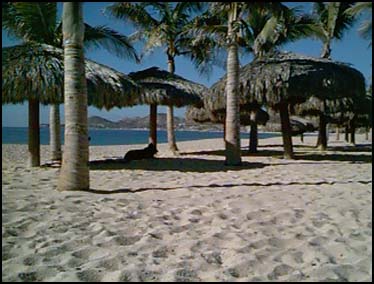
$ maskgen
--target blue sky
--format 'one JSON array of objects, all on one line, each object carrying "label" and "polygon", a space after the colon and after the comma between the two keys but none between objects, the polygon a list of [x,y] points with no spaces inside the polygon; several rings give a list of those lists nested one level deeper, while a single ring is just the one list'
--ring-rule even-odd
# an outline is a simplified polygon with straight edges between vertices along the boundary
[{"label": "blue sky", "polygon": [[[345,62],[350,64],[364,74],[367,81],[371,81],[372,71],[372,50],[368,46],[368,41],[361,38],[357,32],[360,22],[359,20],[352,28],[345,33],[343,40],[339,41],[334,41],[332,45],[332,58],[335,60]],[[139,64],[118,58],[112,55],[105,50],[93,49],[84,54],[86,57],[93,60],[111,67],[126,74],[131,72],[138,71],[153,66],[157,66],[163,69],[167,70],[167,61],[163,49],[158,49],[147,57]],[[108,2],[84,2],[84,21],[91,25],[106,25],[117,31],[125,35],[129,35],[136,30],[130,24],[119,20],[115,20],[103,15],[102,9],[111,3]],[[195,69],[193,65],[187,58],[176,57],[176,73],[188,79],[205,85],[209,87],[225,74],[226,71],[216,66],[208,77],[199,74]],[[149,106],[136,106],[119,109],[115,108],[109,111],[101,110],[91,107],[88,108],[88,116],[98,115],[110,120],[117,121],[124,117],[145,116],[149,113]],[[27,103],[16,105],[2,105],[2,126],[12,126],[16,127],[27,126],[28,111]],[[308,39],[299,41],[284,46],[282,50],[295,52],[318,57],[321,51],[322,45],[319,41]],[[49,106],[41,106],[40,111],[40,115],[41,123],[48,123],[49,119]],[[9,38],[6,33],[2,30],[2,47],[14,45],[21,42]],[[298,3],[284,2],[290,6],[301,5],[308,13],[311,8],[310,2]],[[251,56],[245,55],[240,58],[241,65],[245,65],[251,61]],[[184,117],[185,108],[175,108],[175,115]],[[158,113],[165,113],[167,108],[159,106]],[[62,4],[58,2],[59,12],[61,12]],[[136,47],[139,52],[142,46],[137,44]],[[61,111],[63,122],[63,105]]]}]

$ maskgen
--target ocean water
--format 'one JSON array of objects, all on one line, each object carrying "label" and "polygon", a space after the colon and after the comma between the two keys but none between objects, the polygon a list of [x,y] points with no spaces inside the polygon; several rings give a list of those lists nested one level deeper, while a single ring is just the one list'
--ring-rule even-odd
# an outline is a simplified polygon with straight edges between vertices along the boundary
[{"label": "ocean water", "polygon": [[[89,136],[91,136],[90,145],[117,145],[140,144],[148,144],[149,130],[136,130],[114,129],[89,129]],[[28,127],[2,127],[2,144],[28,144]],[[177,141],[184,141],[204,139],[215,138],[223,138],[223,132],[190,131],[175,131],[176,139]],[[49,127],[40,127],[40,141],[41,145],[49,145]],[[167,134],[166,130],[158,130],[157,135],[158,143],[167,143]],[[264,138],[273,137],[280,134],[272,133],[259,133],[259,138]],[[249,137],[248,133],[242,133],[242,138]],[[63,133],[63,129],[61,129],[62,145],[64,142]]]}]

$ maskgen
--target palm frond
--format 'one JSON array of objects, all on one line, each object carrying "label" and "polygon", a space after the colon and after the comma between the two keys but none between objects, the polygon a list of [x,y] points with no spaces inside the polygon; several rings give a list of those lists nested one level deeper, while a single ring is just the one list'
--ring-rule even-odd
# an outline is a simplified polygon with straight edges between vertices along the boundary
[{"label": "palm frond", "polygon": [[159,21],[152,17],[147,11],[144,4],[139,4],[127,2],[120,2],[122,3],[117,3],[110,5],[104,9],[104,13],[107,13],[115,18],[127,21],[132,23],[136,26],[140,28],[145,29],[152,27],[156,27],[159,25]]},{"label": "palm frond", "polygon": [[253,49],[256,56],[261,56],[263,53],[268,51],[268,48],[265,46],[273,46],[277,42],[281,32],[283,31],[283,26],[285,25],[281,22],[285,20],[283,20],[273,16],[267,21],[265,25],[262,29],[259,35],[255,38]]},{"label": "palm frond", "polygon": [[102,47],[113,53],[117,56],[123,58],[128,58],[133,59],[137,62],[141,61],[140,60],[135,49],[131,44],[127,36],[125,36],[105,26],[97,26],[93,27],[85,23],[84,47],[87,48],[96,47],[94,48]]},{"label": "palm frond", "polygon": [[10,3],[2,6],[2,28],[8,32],[11,35],[24,40],[25,41],[30,41],[42,43],[54,44],[57,19],[57,3],[48,3],[40,2],[36,3],[20,2],[16,2],[14,3]]},{"label": "palm frond", "polygon": [[370,43],[369,46],[371,46],[372,42],[372,2],[356,2],[356,3],[347,9],[346,9],[345,13],[356,18],[357,18],[362,14],[368,13],[369,18],[363,21],[360,26],[358,30],[359,34],[365,39],[370,39]]},{"label": "palm frond", "polygon": [[372,21],[368,20],[363,22],[362,22],[358,30],[358,31],[363,38],[366,39],[370,40],[370,45],[371,47],[372,37]]},{"label": "palm frond", "polygon": [[369,12],[373,11],[372,10],[372,2],[356,2],[354,5],[346,10],[346,13],[352,16],[357,16],[362,13]]}]

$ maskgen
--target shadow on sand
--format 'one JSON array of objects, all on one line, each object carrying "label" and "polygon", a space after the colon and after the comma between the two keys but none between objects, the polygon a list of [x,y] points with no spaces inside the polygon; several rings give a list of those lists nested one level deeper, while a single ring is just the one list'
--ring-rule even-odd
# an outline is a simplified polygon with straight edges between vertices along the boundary
[{"label": "shadow on sand", "polygon": [[126,162],[122,159],[114,159],[96,160],[89,163],[90,170],[107,170],[136,169],[156,171],[169,171],[192,172],[215,172],[236,171],[262,168],[269,165],[262,163],[256,163],[244,162],[239,166],[225,166],[223,160],[216,160],[196,158],[155,158],[153,159],[149,159]]},{"label": "shadow on sand", "polygon": [[[356,163],[372,163],[372,155],[366,154],[372,152],[372,147],[369,145],[329,146],[326,152],[320,152],[315,146],[303,145],[294,145],[295,150],[295,160],[327,161],[342,161]],[[257,153],[249,153],[247,149],[242,150],[242,157],[266,157],[283,158],[283,150],[267,149],[266,148],[283,147],[283,145],[265,145],[263,146],[259,146]],[[182,155],[206,155],[225,156],[225,150],[213,150],[211,151],[204,151],[186,152],[180,154]]]},{"label": "shadow on sand", "polygon": [[84,190],[78,190],[80,191],[98,194],[107,194],[130,193],[134,193],[150,191],[166,191],[182,189],[191,188],[231,188],[244,186],[249,187],[257,187],[280,186],[311,185],[313,186],[320,185],[349,184],[353,183],[366,184],[371,184],[373,181],[361,180],[363,181],[326,181],[304,182],[286,182],[288,183],[278,182],[260,183],[256,182],[252,183],[242,183],[234,184],[236,183],[224,184],[195,185],[186,187],[187,186],[169,187],[154,187],[132,188],[124,188],[109,190],[92,189]]}]

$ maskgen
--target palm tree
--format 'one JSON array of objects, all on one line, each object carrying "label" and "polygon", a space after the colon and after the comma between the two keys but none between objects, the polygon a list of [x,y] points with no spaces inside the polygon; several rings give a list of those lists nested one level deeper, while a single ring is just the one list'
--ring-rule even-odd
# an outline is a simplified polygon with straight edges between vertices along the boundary
[{"label": "palm tree", "polygon": [[89,174],[88,161],[89,157],[88,140],[87,113],[87,89],[85,76],[84,57],[83,45],[84,31],[83,14],[82,3],[72,2],[65,2],[63,8],[63,32],[64,54],[64,69],[65,67],[64,86],[65,116],[65,146],[62,165],[58,183],[58,190],[76,190],[89,189]]},{"label": "palm tree", "polygon": [[373,45],[372,44],[372,2],[356,2],[354,5],[346,10],[346,13],[351,16],[357,17],[362,13],[366,13],[370,14],[370,19],[363,21],[358,31],[361,36],[365,39],[371,40],[369,46]]},{"label": "palm tree", "polygon": [[[256,59],[276,49],[276,47],[289,41],[293,41],[307,35],[311,32],[311,26],[312,21],[309,17],[297,14],[295,9],[289,9],[285,6],[279,3],[246,3],[242,2],[228,3],[220,3],[216,2],[210,4],[210,9],[201,17],[196,21],[195,28],[191,30],[195,35],[193,43],[197,45],[200,42],[216,43],[211,46],[218,46],[225,48],[228,54],[227,67],[226,108],[226,130],[225,134],[226,150],[226,163],[231,165],[240,164],[239,114],[238,81],[238,46],[244,47],[246,51],[253,53]],[[202,54],[194,60],[200,64],[206,60],[216,59],[210,52],[206,58]],[[284,144],[290,144],[292,153],[292,143],[289,138]],[[284,120],[288,119],[288,115],[281,115]]]},{"label": "palm tree", "polygon": [[[321,40],[323,44],[321,55],[321,58],[331,58],[331,43],[333,39],[341,40],[345,31],[352,26],[354,19],[352,16],[347,13],[347,10],[353,6],[353,2],[315,2],[313,8],[313,14],[315,21],[314,36]],[[319,130],[317,142],[317,146],[322,150],[327,150],[327,120],[324,114],[321,112],[319,119]]]},{"label": "palm tree", "polygon": [[[31,3],[23,2],[13,3],[11,2],[2,4],[2,27],[12,36],[21,39],[26,43],[42,43],[57,47],[62,48],[62,23],[57,18],[57,3]],[[96,47],[103,47],[118,56],[124,58],[132,58],[137,61],[139,60],[133,48],[126,37],[116,32],[105,26],[101,26],[93,27],[85,23],[85,48]],[[39,103],[38,99],[29,99],[29,140],[30,166],[40,166],[39,112]],[[51,135],[50,140],[52,157],[52,161],[61,161],[61,155],[60,127],[59,120],[60,115],[59,108],[59,101],[51,102],[50,113],[50,131]]]},{"label": "palm tree", "polygon": [[[209,43],[210,47],[220,48],[227,52],[226,69],[227,67],[226,95],[226,112],[224,125],[225,141],[225,165],[241,165],[240,127],[239,86],[239,47],[238,43],[240,39],[240,24],[247,4],[243,2],[232,2],[228,3],[216,2],[210,2],[208,10],[201,16],[194,20],[194,28],[189,31],[193,34],[193,38],[192,44],[198,47],[202,44]],[[207,53],[201,53],[194,56],[195,63],[202,65],[207,62],[216,59],[212,51],[202,49]],[[193,50],[200,49],[195,47]]]},{"label": "palm tree", "polygon": [[237,32],[234,26],[238,19],[238,2],[228,3],[227,12],[228,23],[227,40],[228,45],[227,48],[227,69],[226,102],[226,119],[225,123],[226,135],[225,139],[226,159],[226,164],[231,165],[241,165],[240,129],[240,124],[239,93],[239,60],[237,38]]},{"label": "palm tree", "polygon": [[354,22],[354,18],[346,12],[353,4],[353,2],[314,2],[313,9],[313,14],[315,21],[315,25],[314,34],[318,39],[322,41],[323,45],[321,54],[321,58],[331,58],[331,43],[333,39],[341,40],[344,34],[344,32],[352,26]]},{"label": "palm tree", "polygon": [[[246,50],[254,55],[254,60],[259,59],[274,51],[278,50],[280,46],[290,42],[293,42],[302,38],[309,37],[313,32],[314,21],[310,16],[301,13],[297,7],[291,9],[285,6],[280,5],[275,11],[265,6],[252,9],[245,22],[247,31],[243,40],[242,44]],[[283,103],[279,108],[282,125],[282,133],[285,150],[285,157],[289,158],[293,157],[293,151],[291,129],[289,117],[289,106]],[[256,152],[257,138],[257,123],[251,124],[250,145],[250,152]]]},{"label": "palm tree", "polygon": [[[179,2],[175,3],[163,2],[145,2],[139,3],[121,2],[108,6],[105,11],[115,18],[131,21],[138,29],[133,36],[134,39],[146,39],[143,56],[148,53],[152,52],[157,47],[165,47],[168,63],[168,72],[175,73],[175,57],[179,55],[185,54],[185,52],[182,53],[183,45],[185,41],[183,37],[184,28],[190,21],[190,12],[201,10],[202,6],[199,2]],[[175,140],[173,106],[168,104],[167,109],[167,125],[168,141],[169,147],[172,152],[177,153],[178,149]],[[157,113],[157,105],[151,105],[151,114]],[[157,13],[156,17],[153,16],[153,12]],[[151,125],[155,125],[154,121]],[[156,119],[155,114],[153,119]]]}]

